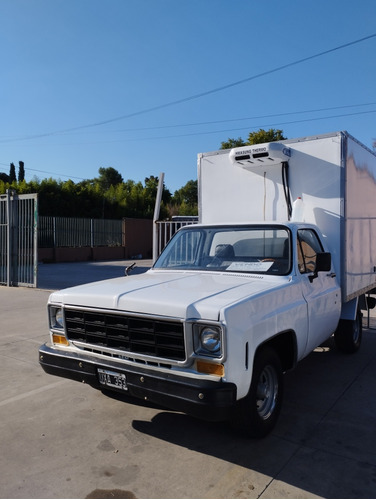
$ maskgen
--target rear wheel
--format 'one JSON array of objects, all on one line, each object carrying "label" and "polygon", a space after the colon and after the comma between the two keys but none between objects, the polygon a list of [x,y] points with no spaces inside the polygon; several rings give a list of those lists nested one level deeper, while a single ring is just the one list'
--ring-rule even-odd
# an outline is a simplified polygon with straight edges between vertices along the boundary
[{"label": "rear wheel", "polygon": [[337,348],[342,352],[351,354],[357,352],[360,348],[362,337],[362,315],[359,310],[355,320],[340,320],[337,328],[334,334],[335,343]]},{"label": "rear wheel", "polygon": [[254,365],[251,385],[247,396],[238,403],[232,422],[233,426],[247,436],[257,438],[261,438],[267,435],[274,427],[276,423],[281,409],[283,394],[283,374],[281,364],[279,357],[273,349],[268,348],[264,348],[256,354]]}]

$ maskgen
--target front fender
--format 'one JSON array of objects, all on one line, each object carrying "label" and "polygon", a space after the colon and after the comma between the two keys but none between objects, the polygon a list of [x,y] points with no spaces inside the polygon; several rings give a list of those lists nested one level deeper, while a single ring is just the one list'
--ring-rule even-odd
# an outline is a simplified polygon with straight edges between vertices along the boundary
[{"label": "front fender", "polygon": [[[284,355],[293,359],[293,364],[303,357],[308,337],[308,326],[307,305],[302,295],[298,283],[291,282],[286,285],[247,299],[223,310],[223,320],[226,326],[226,333],[227,359],[225,365],[226,380],[233,382],[237,385],[239,399],[246,396],[250,386],[252,375],[255,354],[259,346],[278,338],[278,349],[283,349],[282,340],[289,338],[286,350],[291,349],[295,351]],[[290,332],[288,338],[285,332]]]}]

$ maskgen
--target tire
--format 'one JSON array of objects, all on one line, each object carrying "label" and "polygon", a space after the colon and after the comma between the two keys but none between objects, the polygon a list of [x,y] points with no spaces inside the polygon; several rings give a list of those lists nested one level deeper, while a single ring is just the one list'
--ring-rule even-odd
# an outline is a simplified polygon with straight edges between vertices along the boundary
[{"label": "tire", "polygon": [[358,351],[360,347],[362,338],[362,314],[358,312],[355,320],[340,320],[339,324],[334,334],[335,343],[338,350],[347,354],[352,354]]},{"label": "tire", "polygon": [[254,438],[263,438],[272,431],[278,419],[281,408],[283,396],[283,384],[284,380],[280,358],[273,349],[268,348],[264,348],[257,353],[254,363],[251,386],[246,397],[238,402],[232,421],[232,426],[244,435]]}]

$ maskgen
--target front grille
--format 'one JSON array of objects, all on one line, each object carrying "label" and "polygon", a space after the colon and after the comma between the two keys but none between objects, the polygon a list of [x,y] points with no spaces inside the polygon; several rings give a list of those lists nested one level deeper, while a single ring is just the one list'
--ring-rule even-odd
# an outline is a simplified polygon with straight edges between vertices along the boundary
[{"label": "front grille", "polygon": [[124,352],[180,361],[185,360],[184,334],[183,324],[179,322],[172,322],[117,314],[65,309],[65,319],[67,336],[70,341],[82,343],[100,349],[112,349]]}]

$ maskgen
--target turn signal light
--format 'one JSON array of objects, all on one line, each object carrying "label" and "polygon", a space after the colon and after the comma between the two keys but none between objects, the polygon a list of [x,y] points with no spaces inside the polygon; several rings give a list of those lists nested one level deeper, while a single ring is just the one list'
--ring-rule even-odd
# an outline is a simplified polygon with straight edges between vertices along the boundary
[{"label": "turn signal light", "polygon": [[54,333],[52,335],[52,340],[54,344],[69,346],[69,343],[65,336]]},{"label": "turn signal light", "polygon": [[224,376],[225,372],[224,365],[211,363],[204,361],[197,361],[196,367],[198,372],[204,373],[212,375],[216,375],[222,377]]}]

